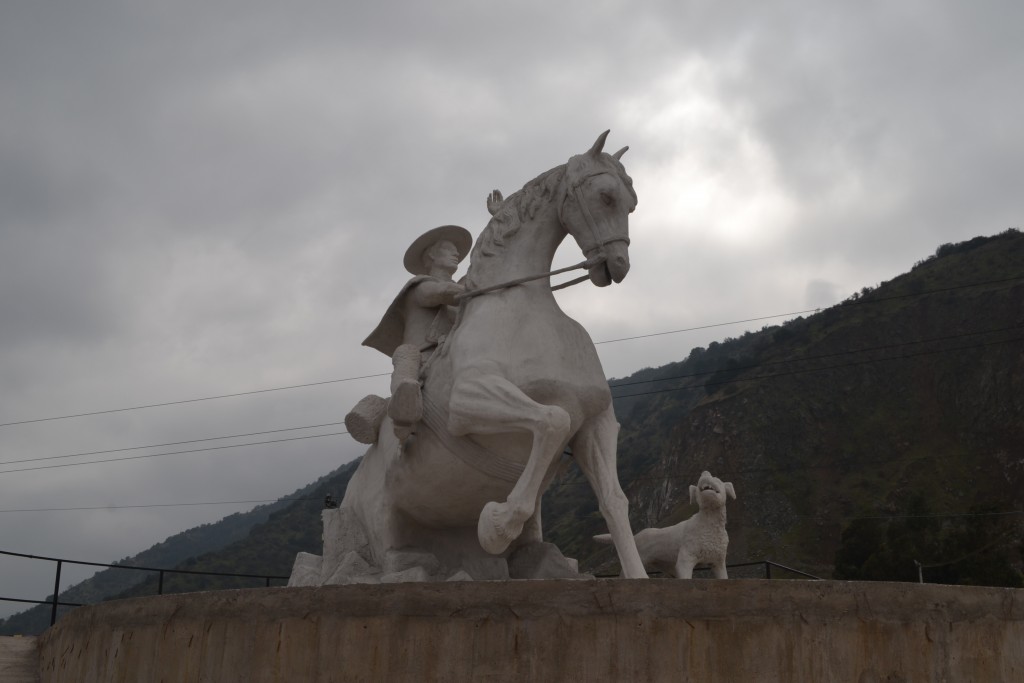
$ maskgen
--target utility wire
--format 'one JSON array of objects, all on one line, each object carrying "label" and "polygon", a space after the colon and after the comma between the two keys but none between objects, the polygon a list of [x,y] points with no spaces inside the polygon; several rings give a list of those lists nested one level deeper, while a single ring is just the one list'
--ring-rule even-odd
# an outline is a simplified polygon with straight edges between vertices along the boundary
[{"label": "utility wire", "polygon": [[[817,372],[874,363],[908,359],[933,354],[967,350],[1011,342],[1024,341],[1024,337],[951,348],[939,349],[877,359],[870,359],[815,368],[808,368],[744,378],[735,378],[714,382],[706,382],[698,386],[687,386],[615,396],[615,398],[630,398],[677,391],[696,390],[706,387],[742,382],[750,382],[812,372]],[[172,455],[243,447],[347,434],[348,432],[333,433],[283,439],[188,450],[73,463],[68,463],[4,470],[0,471],[0,475],[9,473],[83,465],[158,457],[165,455]],[[951,335],[952,338],[971,335]]]},{"label": "utility wire", "polygon": [[104,410],[50,417],[0,423],[0,427],[67,419],[151,408],[168,406],[235,397],[329,384],[378,377],[387,376],[391,373],[374,374],[308,383],[241,392],[198,398]]},{"label": "utility wire", "polygon": [[[368,375],[277,387],[197,398],[96,411],[0,423],[0,427],[10,426],[98,415],[183,404],[264,393],[344,382],[362,379],[387,376],[391,373],[379,373]],[[854,301],[846,301],[834,306],[870,304],[911,297],[915,297],[969,288],[1005,283],[1024,279],[1023,275],[1014,277],[966,284],[887,297],[867,297]],[[821,309],[808,309],[800,312],[785,313],[714,324],[595,342],[595,344],[603,344],[698,330],[797,314],[815,312]]]},{"label": "utility wire", "polygon": [[[840,308],[844,306],[871,304],[952,291],[956,290],[1017,281],[1024,279],[1024,275],[1013,277],[923,291],[922,292],[880,297],[869,295],[856,300],[845,300],[828,308]],[[751,322],[793,315],[801,315],[805,313],[814,313],[821,312],[822,308],[804,310],[746,319],[667,331],[634,336],[596,342],[595,345],[678,333],[718,327],[747,322]]]},{"label": "utility wire", "polygon": [[1011,536],[1015,535],[1020,531],[1015,528],[1011,528],[991,541],[955,559],[939,563],[920,564],[921,569],[927,569],[943,567],[959,563],[963,560],[982,552],[1004,541]]},{"label": "utility wire", "polygon": [[733,383],[758,381],[813,372],[817,372],[861,365],[914,358],[929,355],[967,350],[1014,342],[1024,342],[1024,337],[1009,339],[953,348],[924,351],[885,358],[863,360],[814,368],[808,368],[744,378],[735,378],[714,382],[707,382],[697,386],[687,386],[614,396],[619,399],[644,396],[669,392],[700,389],[710,386],[716,386]]},{"label": "utility wire", "polygon": [[141,446],[119,448],[62,455],[33,458],[17,460],[0,461],[0,465],[4,465],[60,459],[119,452],[171,446],[234,438],[238,438],[275,433],[308,429],[340,425],[344,422],[333,422],[313,425],[285,428],[279,429],[197,439]]},{"label": "utility wire", "polygon": [[[1010,327],[923,339],[879,346],[783,360],[767,361],[751,365],[728,368],[721,368],[705,371],[631,382],[617,382],[611,385],[612,390],[621,387],[713,375],[724,370],[735,372],[778,364],[793,363],[890,349],[905,346],[935,342],[1019,329],[1021,325]],[[259,435],[341,425],[342,421],[313,425],[254,432],[156,444],[34,458],[0,461],[0,465],[5,465],[52,460],[145,449]],[[674,389],[701,388],[706,385],[702,384],[698,387],[678,387]],[[646,394],[631,394],[622,398]]]},{"label": "utility wire", "polygon": [[742,323],[758,321],[807,313],[814,313],[820,311],[819,308],[790,312],[751,318],[746,319],[706,325],[667,331],[594,342],[597,345],[652,337],[706,329],[725,326]]},{"label": "utility wire", "polygon": [[19,472],[58,468],[132,460],[152,458],[165,456],[235,448],[286,442],[348,434],[348,432],[331,433],[264,441],[187,450],[106,459],[82,462],[54,464],[6,470],[0,471],[0,475]]},{"label": "utility wire", "polygon": [[175,503],[151,504],[124,505],[88,506],[57,508],[0,509],[0,513],[21,512],[51,512],[109,510],[178,507],[245,504],[262,504],[282,502],[315,501],[322,501],[322,498],[280,498],[276,499],[265,499],[222,501]]},{"label": "utility wire", "polygon": [[[983,517],[1024,515],[1024,510],[1012,510],[1010,511],[989,512],[981,513],[946,513],[915,515],[893,515],[863,516],[844,518],[848,521],[877,519],[879,520],[902,519],[952,518],[969,517]],[[797,517],[815,519],[820,517],[812,516],[799,516]]]},{"label": "utility wire", "polygon": [[[0,513],[31,512],[54,512],[112,510],[158,508],[246,504],[263,504],[283,502],[297,502],[322,501],[322,497],[302,497],[296,498],[261,499],[150,504],[122,505],[84,506],[57,508],[0,509]],[[797,518],[833,522],[849,522],[861,520],[885,520],[908,519],[939,519],[1012,516],[1024,515],[1024,509],[982,513],[967,513],[953,512],[922,515],[914,514],[900,515],[900,514],[839,517],[820,515],[796,515]],[[941,564],[931,566],[942,566],[959,561],[959,559]],[[632,480],[622,482],[627,483]]]},{"label": "utility wire", "polygon": [[[855,472],[851,467],[844,470],[844,465],[849,463],[834,462],[811,464],[796,462],[789,465],[736,467],[730,468],[715,468],[719,478],[737,479],[749,474],[784,474],[794,472],[804,472],[810,470],[836,470],[836,476],[842,477]],[[659,482],[682,481],[686,485],[696,483],[701,473],[707,467],[695,465],[678,471],[659,475],[643,475],[620,480],[620,484],[625,485],[644,482]],[[963,457],[957,454],[919,456],[910,458],[903,462],[896,462],[888,455],[876,458],[858,458],[854,464],[859,468],[878,465],[884,467],[896,464],[905,467],[923,463],[930,464],[942,460],[953,460]],[[552,488],[576,486],[591,486],[578,472],[552,484]],[[572,456],[567,450],[563,455]]]},{"label": "utility wire", "polygon": [[[621,387],[713,375],[724,370],[735,372],[772,365],[800,362],[890,349],[905,346],[935,342],[1019,329],[1021,325],[1010,327],[923,339],[879,346],[783,360],[767,361],[751,365],[728,368],[721,368],[705,371],[631,382],[617,382],[611,385],[612,390]],[[61,459],[186,444],[275,433],[339,425],[343,422],[335,422],[313,425],[214,437],[156,444],[34,458],[0,461],[0,465],[5,465]],[[666,391],[702,388],[706,386],[713,386],[720,383],[710,383],[697,386],[677,387]],[[618,399],[646,395],[646,393],[617,396]],[[721,383],[746,380],[736,379]]]},{"label": "utility wire", "polygon": [[823,354],[804,356],[796,358],[767,361],[749,365],[726,368],[718,368],[711,370],[637,381],[608,383],[613,390],[619,387],[712,375],[724,371],[735,372],[773,365],[792,363],[884,350],[905,346],[929,343],[1016,330],[1024,326],[1020,325],[1015,325],[1008,327],[929,338],[852,350],[847,350]]}]

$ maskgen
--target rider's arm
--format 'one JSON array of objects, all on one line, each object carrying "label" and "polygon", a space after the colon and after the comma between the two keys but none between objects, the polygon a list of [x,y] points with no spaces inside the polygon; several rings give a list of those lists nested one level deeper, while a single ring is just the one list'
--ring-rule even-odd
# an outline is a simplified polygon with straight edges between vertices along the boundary
[{"label": "rider's arm", "polygon": [[464,291],[464,286],[451,282],[446,282],[439,280],[429,280],[420,283],[413,288],[410,294],[417,305],[426,308],[434,308],[443,305],[455,305],[457,302],[455,297]]}]

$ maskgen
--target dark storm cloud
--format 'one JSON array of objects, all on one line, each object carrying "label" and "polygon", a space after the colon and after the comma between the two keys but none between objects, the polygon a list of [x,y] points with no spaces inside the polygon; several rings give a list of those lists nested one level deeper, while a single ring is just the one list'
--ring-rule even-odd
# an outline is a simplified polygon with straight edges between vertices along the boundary
[{"label": "dark storm cloud", "polygon": [[[571,289],[560,300],[602,340],[823,305],[906,269],[938,245],[1020,225],[1022,170],[1020,9],[1018,3],[863,3],[847,6],[785,2],[354,3],[336,2],[67,2],[4,3],[0,23],[0,422],[242,391],[388,371],[388,358],[358,345],[406,277],[399,263],[407,243],[426,228],[454,221],[478,232],[488,221],[483,198],[495,186],[510,194],[535,175],[588,148],[600,131],[613,128],[609,146],[631,145],[626,161],[641,201],[632,223],[634,271],[615,289]],[[232,499],[285,494],[360,452],[356,443],[334,440],[0,476],[2,507],[32,507],[55,498],[85,505]],[[32,457],[337,421],[365,392],[386,392],[386,380],[363,380],[250,397],[0,429],[0,449]],[[160,515],[25,516],[5,528],[0,548],[107,560],[127,555],[187,526],[227,514],[223,508],[170,508]],[[709,340],[743,332],[740,327],[598,347],[610,374],[677,360]],[[578,260],[576,245],[567,245],[558,258]]]}]

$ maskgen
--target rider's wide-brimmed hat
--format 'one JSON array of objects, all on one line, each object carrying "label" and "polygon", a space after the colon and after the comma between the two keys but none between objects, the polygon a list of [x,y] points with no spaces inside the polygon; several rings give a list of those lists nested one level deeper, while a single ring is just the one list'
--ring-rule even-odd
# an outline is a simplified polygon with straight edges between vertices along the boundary
[{"label": "rider's wide-brimmed hat", "polygon": [[454,225],[444,225],[428,231],[416,239],[406,251],[403,262],[406,269],[414,275],[425,275],[429,273],[429,267],[424,263],[423,255],[431,247],[441,241],[450,241],[458,251],[460,262],[467,256],[472,245],[472,236],[469,231],[462,227]]}]

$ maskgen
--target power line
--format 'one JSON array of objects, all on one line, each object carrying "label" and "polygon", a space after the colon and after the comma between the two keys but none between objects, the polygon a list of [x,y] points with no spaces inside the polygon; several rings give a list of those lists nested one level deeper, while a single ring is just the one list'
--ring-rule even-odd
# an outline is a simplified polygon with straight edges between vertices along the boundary
[{"label": "power line", "polygon": [[251,446],[286,442],[348,434],[348,432],[331,433],[297,437],[240,444],[228,445],[197,449],[124,457],[72,463],[64,463],[6,470],[0,471],[0,475],[19,472],[68,467],[151,458],[173,455],[245,447]]},{"label": "power line", "polygon": [[[1013,510],[1009,511],[990,512],[980,513],[944,513],[932,514],[898,515],[860,516],[856,517],[844,518],[848,521],[880,519],[878,520],[903,519],[913,519],[977,517],[1007,516],[1024,515],[1024,510]],[[797,517],[814,519],[819,517],[813,516],[804,516],[798,515]]]},{"label": "power line", "polygon": [[59,508],[34,508],[12,509],[0,509],[0,513],[23,512],[55,512],[78,511],[113,510],[148,508],[157,508],[246,504],[261,504],[283,502],[314,501],[321,501],[323,498],[279,498],[277,499],[264,499],[198,502],[150,504],[91,506],[86,506]]},{"label": "power line", "polygon": [[[910,293],[885,297],[870,296],[854,300],[846,300],[828,308],[856,305],[872,304],[907,298],[929,295],[963,289],[1017,281],[1024,279],[1024,275],[1012,277],[948,287],[914,293]],[[667,331],[596,342],[595,345],[685,332],[719,327],[747,322],[751,322],[793,315],[801,315],[805,313],[814,313],[821,312],[821,308],[805,310],[746,319]]]},{"label": "power line", "polygon": [[[791,363],[883,350],[905,346],[935,342],[1019,329],[1020,325],[1003,328],[957,334],[885,345],[784,360],[770,361],[751,365],[717,369],[632,382],[620,382],[611,385],[612,390],[621,387],[713,375],[724,370],[735,372],[772,365]],[[138,446],[16,460],[0,461],[0,465],[5,465],[61,459],[186,444],[275,433],[341,425],[342,421],[319,424],[205,438]],[[717,383],[703,384],[698,387],[678,387],[661,391],[681,390],[745,380],[738,379]],[[622,395],[617,398],[647,395],[647,393]]]},{"label": "power line", "polygon": [[807,313],[814,313],[820,311],[820,308],[770,315],[726,322],[660,332],[594,342],[595,345],[611,343],[632,340],[699,330],[721,327],[735,324],[758,321]]},{"label": "power line", "polygon": [[[301,497],[297,498],[255,499],[239,500],[121,505],[83,506],[56,508],[40,508],[0,509],[0,513],[31,512],[56,512],[79,511],[116,510],[155,508],[248,504],[261,504],[285,502],[299,502],[322,501],[322,497]],[[966,512],[951,512],[931,514],[905,514],[845,516],[838,517],[826,515],[795,515],[796,518],[834,522],[849,522],[863,520],[930,519],[970,518],[975,517],[1000,517],[1024,515],[1024,510],[1010,510],[978,513]],[[623,480],[627,483],[635,480]]]},{"label": "power line", "polygon": [[837,357],[883,350],[906,346],[929,343],[1015,330],[1020,329],[1023,325],[1014,325],[1008,327],[943,336],[889,344],[873,347],[806,356],[796,358],[767,361],[743,366],[737,366],[651,379],[626,382],[609,383],[612,389],[620,387],[712,375],[725,371],[736,372],[768,366]]},{"label": "power line", "polygon": [[62,455],[23,459],[19,460],[0,461],[0,465],[13,464],[79,457],[93,455],[163,447],[218,440],[292,431],[340,425],[344,422],[333,422],[314,425],[285,428],[279,429],[197,439],[140,446],[111,449]]},{"label": "power line", "polygon": [[[719,478],[738,479],[744,475],[757,474],[782,474],[794,472],[804,472],[810,470],[842,470],[844,463],[833,461],[828,463],[809,464],[797,462],[787,465],[732,468],[716,468],[716,474]],[[691,485],[697,481],[702,471],[708,468],[700,464],[674,472],[655,476],[651,475],[637,476],[626,479],[620,479],[620,485],[647,482],[681,481]],[[907,466],[923,462],[932,463],[941,460],[953,460],[963,457],[958,454],[953,453],[944,455],[921,456],[897,462],[890,456],[875,458],[860,458],[855,462],[858,468],[877,465],[884,467],[894,465]],[[580,478],[583,473],[578,473],[573,481],[566,480],[553,483],[552,488],[575,486],[590,486],[589,481]],[[837,472],[837,476],[846,476],[854,471]],[[572,456],[568,450],[562,454]]]},{"label": "power line", "polygon": [[856,305],[869,304],[900,299],[946,292],[967,288],[1012,282],[1024,279],[1024,275],[1010,277],[963,285],[958,285],[915,293],[911,292],[906,294],[892,295],[884,297],[874,296],[870,293],[864,297],[854,300],[846,300],[840,303],[839,306],[848,305]]},{"label": "power line", "polygon": [[[742,382],[751,382],[811,372],[817,372],[874,363],[908,359],[933,354],[967,350],[1011,342],[1024,341],[1023,337],[958,347],[925,351],[886,358],[872,359],[837,364],[815,368],[807,368],[745,378],[735,378],[713,382],[706,382],[698,386],[679,387],[615,396],[615,398],[630,398],[677,391],[701,389],[708,386],[714,386]],[[170,455],[227,449],[329,436],[343,435],[349,432],[338,432],[326,434],[222,446],[163,453],[107,459],[75,463],[70,463],[4,470],[0,474],[92,464],[149,458]],[[952,335],[948,338],[957,338],[965,336],[971,336],[976,333],[965,333],[960,335]],[[909,345],[923,342],[910,342]]]},{"label": "power line", "polygon": [[920,569],[927,569],[943,567],[959,563],[963,560],[973,556],[1001,543],[1011,536],[1013,536],[1020,531],[1012,528],[999,535],[991,541],[955,559],[939,563],[920,564]]},{"label": "power line", "polygon": [[323,385],[377,377],[387,376],[391,373],[379,373],[368,375],[330,380],[241,392],[198,398],[112,409],[49,417],[1,423],[0,427],[67,419],[151,408],[185,404],[190,403],[279,391]]},{"label": "power line", "polygon": [[669,392],[700,389],[709,386],[716,386],[733,383],[758,381],[800,374],[850,367],[872,363],[877,363],[898,360],[902,360],[941,353],[967,350],[1014,342],[1024,342],[1024,337],[1015,338],[959,347],[925,351],[886,358],[872,359],[832,365],[815,368],[808,368],[775,373],[746,378],[736,378],[714,382],[706,382],[699,386],[693,386],[679,387],[617,396],[613,398],[630,398]]},{"label": "power line", "polygon": [[[374,374],[240,392],[167,402],[147,404],[127,407],[0,423],[2,427],[122,412],[243,396],[338,383],[362,379],[388,376],[390,372]],[[874,297],[842,302],[836,306],[878,303],[898,299],[921,296],[995,284],[1001,284],[1024,279],[1024,275],[1013,277],[960,285],[886,297]],[[822,310],[816,308],[801,311],[771,315],[726,322],[601,341],[594,344],[604,344],[705,329],[812,312]]]}]

